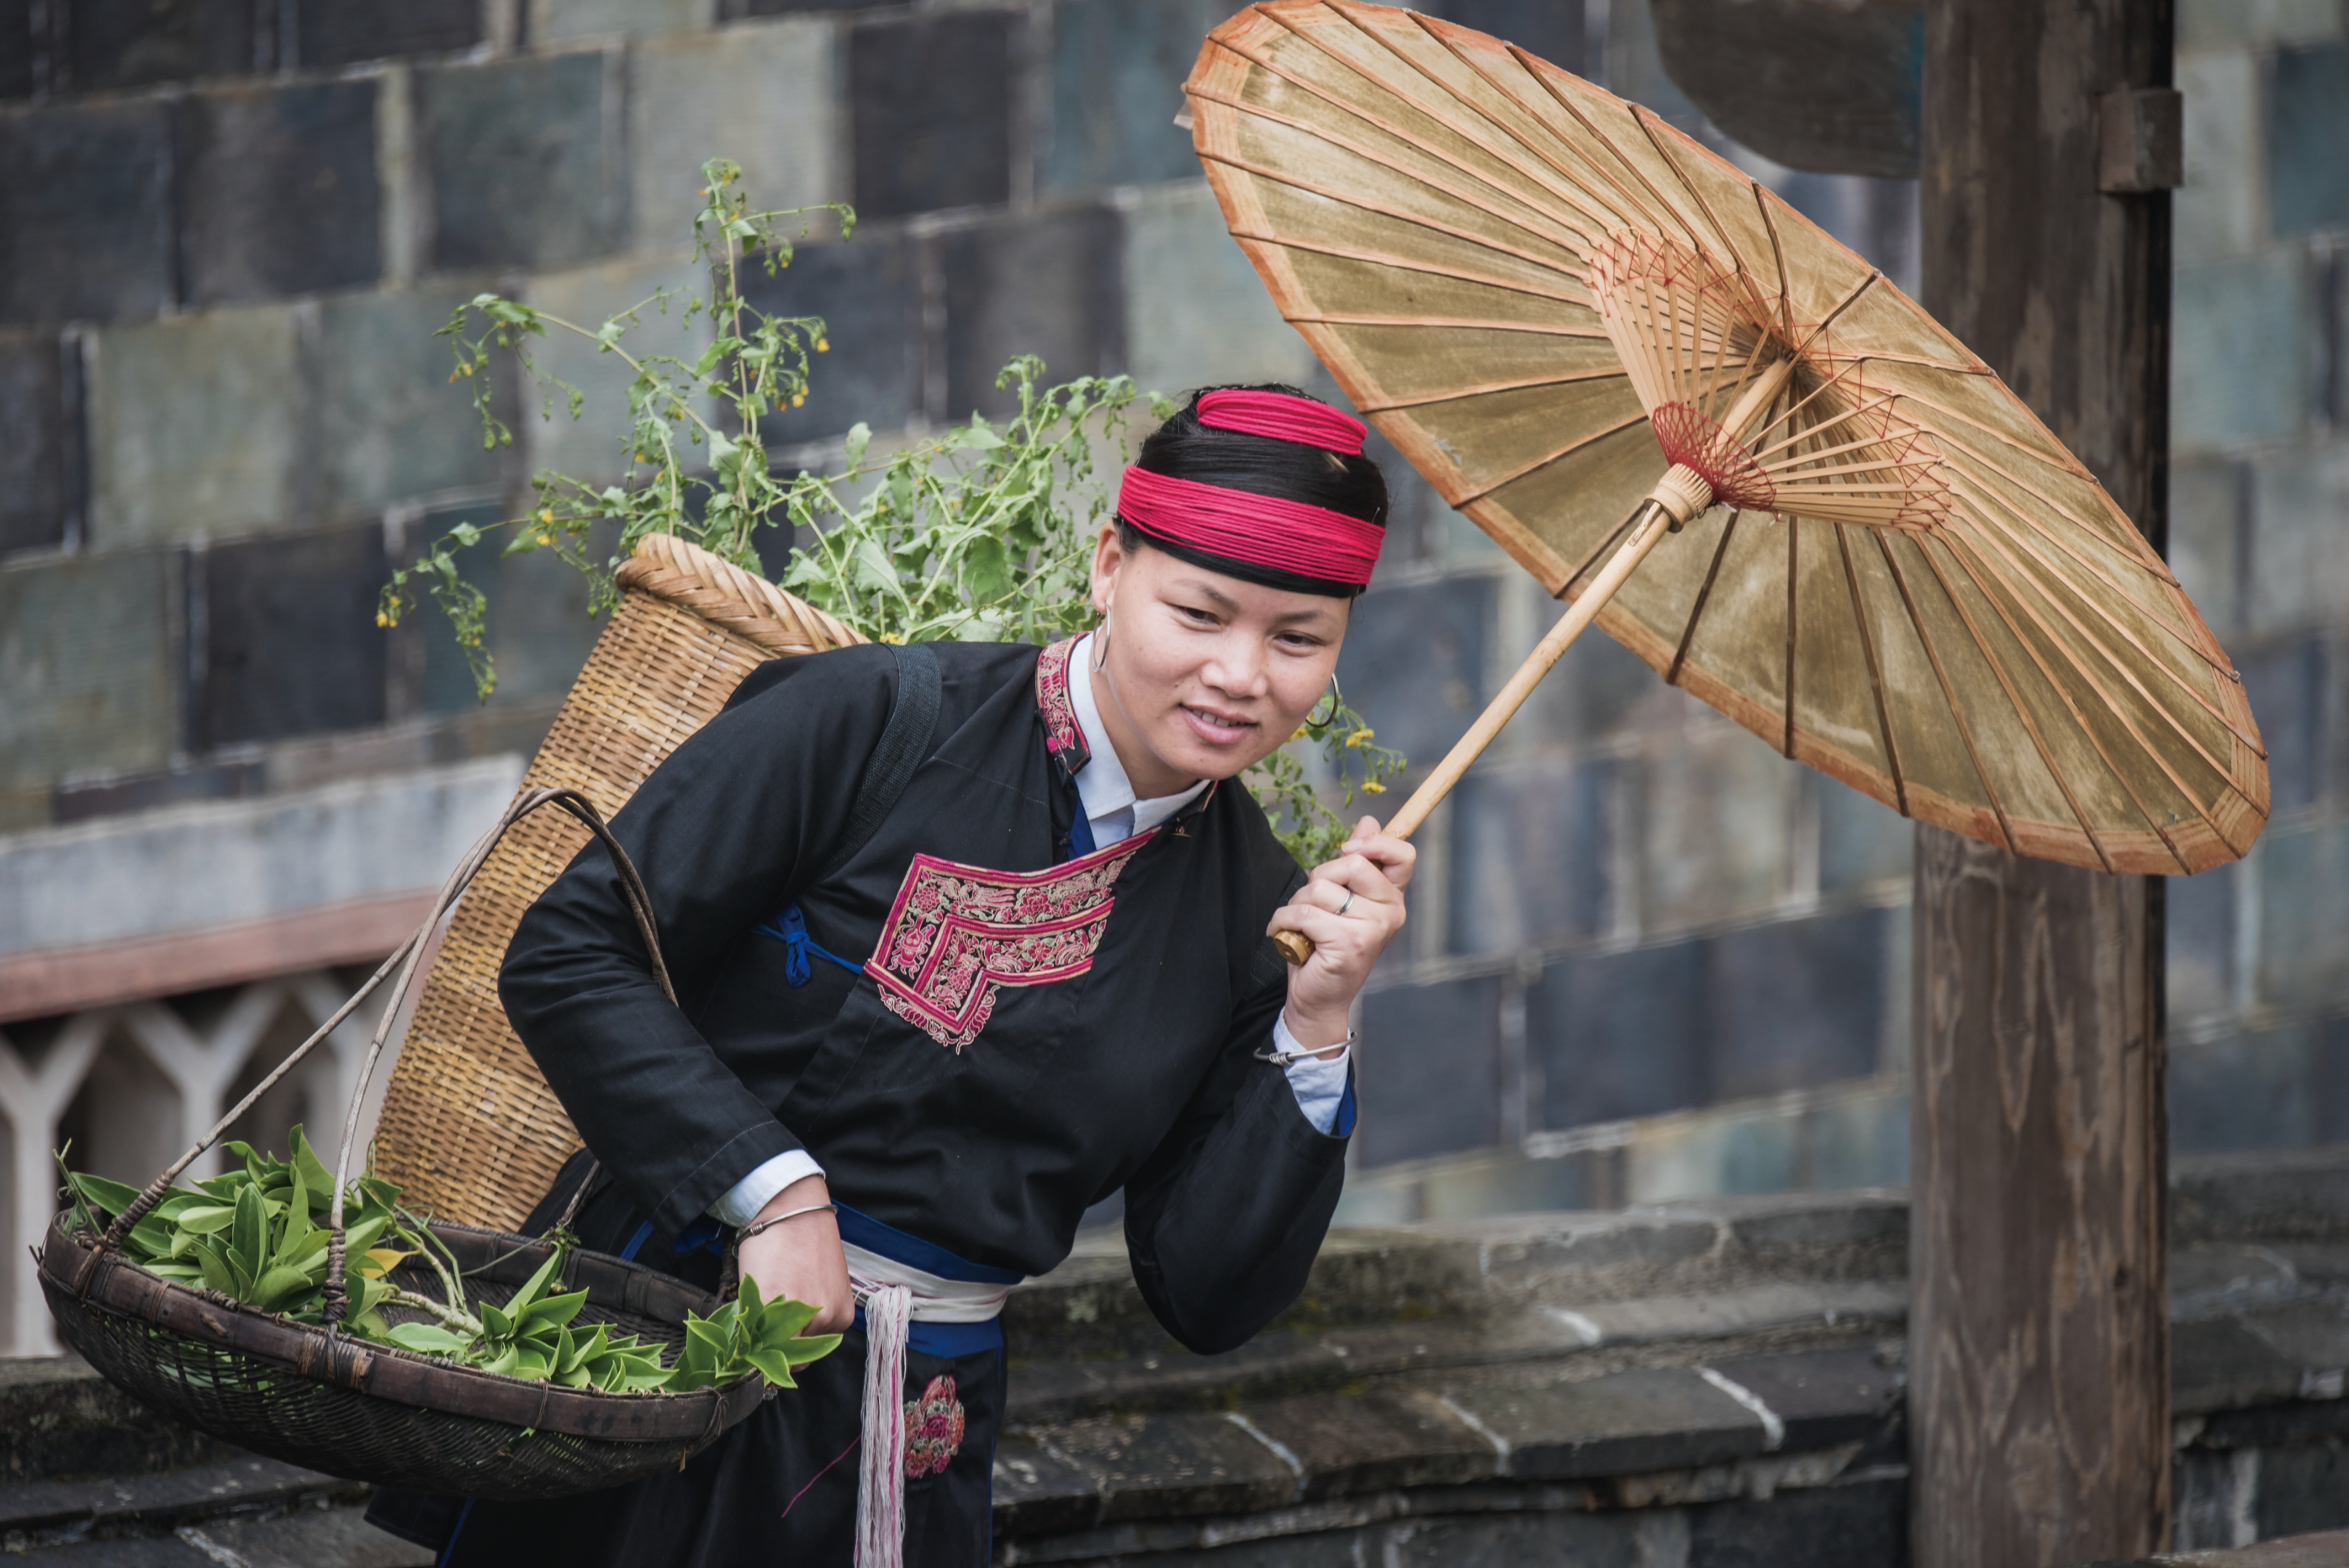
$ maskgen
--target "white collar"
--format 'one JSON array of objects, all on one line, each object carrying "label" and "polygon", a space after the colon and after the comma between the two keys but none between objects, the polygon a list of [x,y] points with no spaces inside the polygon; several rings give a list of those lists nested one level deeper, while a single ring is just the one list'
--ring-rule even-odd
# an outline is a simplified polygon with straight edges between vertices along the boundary
[{"label": "white collar", "polygon": [[[1067,665],[1071,701],[1089,753],[1089,762],[1074,774],[1081,803],[1089,823],[1099,823],[1130,808],[1133,817],[1118,838],[1146,832],[1159,825],[1204,791],[1208,781],[1202,779],[1179,793],[1138,800],[1099,712],[1091,680],[1091,634],[1087,632],[1071,651]],[[1111,841],[1096,838],[1102,847]]]}]

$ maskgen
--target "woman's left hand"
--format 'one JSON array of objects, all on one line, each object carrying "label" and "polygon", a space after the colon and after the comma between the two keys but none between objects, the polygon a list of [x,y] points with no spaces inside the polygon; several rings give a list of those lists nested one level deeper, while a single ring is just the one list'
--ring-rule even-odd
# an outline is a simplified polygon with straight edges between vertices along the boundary
[{"label": "woman's left hand", "polygon": [[1378,819],[1365,815],[1338,858],[1316,867],[1292,900],[1274,913],[1267,931],[1298,930],[1315,945],[1310,960],[1290,970],[1285,1018],[1290,1033],[1306,1050],[1340,1046],[1347,1039],[1349,1010],[1380,956],[1406,920],[1402,889],[1410,882],[1415,865],[1415,849],[1411,844],[1381,832]]}]

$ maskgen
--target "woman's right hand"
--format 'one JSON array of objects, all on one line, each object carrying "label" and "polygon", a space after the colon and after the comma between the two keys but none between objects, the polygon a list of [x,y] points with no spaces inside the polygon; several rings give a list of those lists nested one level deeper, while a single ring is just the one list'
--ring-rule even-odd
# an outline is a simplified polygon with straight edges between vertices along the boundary
[{"label": "woman's right hand", "polygon": [[[816,1305],[818,1314],[802,1332],[810,1334],[843,1332],[854,1323],[854,1304],[836,1220],[833,1212],[819,1210],[783,1221],[741,1241],[738,1252],[739,1272],[756,1281],[762,1299],[784,1297]],[[806,1177],[781,1190],[762,1208],[756,1220],[830,1201],[825,1179],[820,1175]]]}]

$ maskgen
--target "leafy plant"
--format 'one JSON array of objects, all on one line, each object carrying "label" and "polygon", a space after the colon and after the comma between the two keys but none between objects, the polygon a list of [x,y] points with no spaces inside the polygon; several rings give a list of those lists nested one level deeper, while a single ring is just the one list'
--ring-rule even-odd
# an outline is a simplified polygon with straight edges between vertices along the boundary
[{"label": "leafy plant", "polygon": [[[352,1185],[346,1197],[347,1329],[365,1338],[512,1376],[609,1392],[681,1391],[730,1382],[756,1371],[779,1386],[793,1386],[792,1370],[835,1349],[840,1335],[800,1335],[817,1310],[805,1303],[761,1300],[752,1281],[709,1317],[688,1314],[684,1346],[675,1367],[662,1366],[662,1346],[602,1325],[574,1326],[588,1292],[552,1293],[574,1239],[558,1231],[548,1256],[519,1291],[502,1303],[470,1300],[460,1264],[422,1221],[398,1208],[397,1186],[368,1175]],[[321,1323],[333,1179],[296,1127],[288,1135],[292,1158],[282,1161],[235,1141],[226,1147],[244,1161],[243,1169],[171,1191],[125,1235],[126,1256],[149,1272],[300,1322]],[[67,1168],[63,1150],[57,1156],[80,1230],[93,1235],[136,1200],[138,1189]],[[439,1297],[398,1285],[391,1272],[414,1258],[439,1280]],[[385,1306],[422,1312],[432,1321],[388,1323]]]},{"label": "leafy plant", "polygon": [[747,1368],[757,1368],[772,1385],[794,1387],[793,1371],[830,1352],[840,1342],[840,1334],[805,1336],[802,1332],[816,1314],[813,1305],[783,1298],[762,1301],[754,1279],[742,1278],[737,1296],[706,1319],[688,1319],[685,1345],[667,1386],[680,1390],[729,1382]]},{"label": "leafy plant", "polygon": [[[234,1140],[225,1147],[243,1161],[243,1168],[196,1183],[196,1189],[173,1189],[125,1236],[125,1252],[133,1262],[161,1277],[202,1286],[241,1303],[302,1321],[321,1321],[333,1180],[296,1126],[289,1136],[293,1158],[282,1161]],[[372,1178],[362,1178],[346,1203],[346,1254],[353,1262],[346,1324],[356,1323],[393,1293],[382,1276],[406,1254],[375,1246],[396,1223],[396,1188]],[[126,1210],[138,1190],[89,1174],[66,1171],[67,1183],[94,1231],[101,1227],[89,1210],[112,1217]]]},{"label": "leafy plant", "polygon": [[[765,313],[742,296],[746,268],[778,274],[793,257],[788,221],[830,212],[848,236],[854,216],[844,205],[753,211],[734,162],[716,159],[704,165],[703,207],[694,222],[695,262],[707,270],[709,291],[662,289],[592,328],[494,293],[475,296],[441,328],[493,448],[514,439],[492,403],[491,372],[497,353],[511,353],[552,418],[558,400],[575,419],[585,404],[581,389],[539,370],[532,345],[555,330],[590,340],[627,367],[630,423],[617,483],[540,471],[529,512],[486,529],[469,523],[449,530],[393,575],[378,597],[378,625],[398,625],[424,592],[448,616],[484,701],[497,679],[484,637],[487,596],[460,571],[459,556],[502,532],[502,556],[550,550],[589,577],[591,612],[616,604],[613,573],[648,533],[680,535],[748,570],[762,573],[759,531],[782,527],[792,541],[781,585],[875,641],[1053,639],[1091,623],[1089,568],[1092,541],[1112,507],[1096,462],[1106,449],[1123,450],[1137,402],[1163,420],[1174,405],[1122,377],[1085,377],[1047,387],[1042,360],[1017,356],[997,379],[1019,410],[1000,424],[978,415],[936,436],[877,451],[867,424],[850,429],[836,473],[774,472],[761,424],[769,415],[806,402],[811,356],[830,350],[823,320]],[[1330,857],[1351,828],[1321,800],[1302,760],[1284,750],[1247,777],[1290,850],[1307,864]],[[1371,746],[1361,717],[1342,704],[1294,737],[1322,747],[1325,772],[1350,806],[1357,790],[1380,794],[1404,763],[1399,753]],[[676,308],[709,323],[713,337],[697,358],[634,350],[628,339],[648,311]],[[613,541],[607,558],[595,559],[601,538]]]}]

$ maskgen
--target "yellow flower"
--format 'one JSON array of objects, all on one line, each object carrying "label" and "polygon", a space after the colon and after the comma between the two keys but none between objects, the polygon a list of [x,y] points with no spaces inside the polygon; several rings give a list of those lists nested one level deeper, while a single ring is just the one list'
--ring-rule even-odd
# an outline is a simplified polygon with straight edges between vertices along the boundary
[{"label": "yellow flower", "polygon": [[1302,740],[1309,738],[1311,732],[1310,725],[1301,724],[1295,731],[1290,738],[1291,742]]},{"label": "yellow flower", "polygon": [[540,514],[540,520],[543,523],[552,523],[554,519],[554,514],[551,508],[543,508]]},{"label": "yellow flower", "polygon": [[1362,788],[1366,794],[1380,794],[1386,793],[1386,786],[1375,779],[1368,779],[1363,782]]},{"label": "yellow flower", "polygon": [[794,393],[792,401],[792,406],[796,408],[803,405],[806,400],[805,392]]},{"label": "yellow flower", "polygon": [[905,639],[902,635],[891,633],[884,633],[880,640],[886,644],[904,645]]},{"label": "yellow flower", "polygon": [[388,628],[391,625],[389,618],[384,614],[379,612],[376,619],[376,623],[379,628]]},{"label": "yellow flower", "polygon": [[816,352],[823,353],[829,351],[828,338],[819,337],[814,346]]},{"label": "yellow flower", "polygon": [[1349,734],[1344,743],[1348,749],[1356,749],[1365,742],[1374,738],[1375,731],[1366,726]]}]

